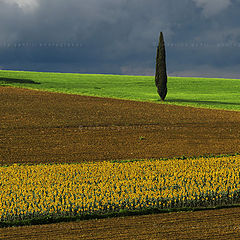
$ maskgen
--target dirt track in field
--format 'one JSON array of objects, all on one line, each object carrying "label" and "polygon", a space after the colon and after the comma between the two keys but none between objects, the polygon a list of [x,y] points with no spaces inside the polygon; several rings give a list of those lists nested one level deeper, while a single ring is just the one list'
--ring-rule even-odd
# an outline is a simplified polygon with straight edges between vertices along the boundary
[{"label": "dirt track in field", "polygon": [[121,100],[52,93],[5,87],[0,87],[0,164],[17,162],[22,163],[70,162],[149,158],[176,157],[184,155],[189,156],[208,154],[219,154],[240,152],[240,112],[200,109],[159,104]]},{"label": "dirt track in field", "polygon": [[63,223],[35,226],[29,226],[1,229],[0,230],[0,239],[7,239],[11,240],[20,239],[46,239],[50,240],[63,239],[77,239],[88,240],[92,239],[97,240],[108,240],[106,239],[119,240],[123,239],[128,240],[146,239],[144,240],[156,239],[160,240],[167,239],[176,239],[180,240],[187,239],[209,239],[213,240],[216,239],[221,240],[240,239],[240,208],[234,208],[230,209],[211,210],[196,212],[183,212],[167,214],[161,214],[142,216],[136,216],[96,220],[88,220],[79,222]]}]

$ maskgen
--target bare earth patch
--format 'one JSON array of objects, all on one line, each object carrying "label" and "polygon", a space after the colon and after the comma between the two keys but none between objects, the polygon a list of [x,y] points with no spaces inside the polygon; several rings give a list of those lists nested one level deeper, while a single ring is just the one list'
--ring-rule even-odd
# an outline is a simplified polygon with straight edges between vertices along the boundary
[{"label": "bare earth patch", "polygon": [[129,159],[178,157],[183,155],[190,156],[231,153],[240,152],[240,112],[202,109],[131,101],[53,93],[5,87],[0,87],[0,164],[13,163],[77,162],[86,161],[95,161]]},{"label": "bare earth patch", "polygon": [[107,219],[89,220],[77,222],[63,223],[34,226],[29,226],[19,227],[0,229],[0,239],[47,239],[51,240],[60,239],[77,239],[88,240],[93,239],[97,240],[110,239],[114,240],[117,239],[133,239],[147,239],[182,239],[202,239],[221,240],[240,239],[240,208],[231,208],[233,209],[210,210],[195,212],[185,212],[171,213],[141,216],[133,216]]}]

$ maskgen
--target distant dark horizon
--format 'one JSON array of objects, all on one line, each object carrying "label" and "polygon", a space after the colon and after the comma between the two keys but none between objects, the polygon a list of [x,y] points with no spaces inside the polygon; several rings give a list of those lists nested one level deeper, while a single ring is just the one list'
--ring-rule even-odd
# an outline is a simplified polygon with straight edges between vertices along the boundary
[{"label": "distant dark horizon", "polygon": [[[94,74],[113,75],[120,75],[139,76],[150,76],[154,77],[156,75],[154,74],[150,74],[152,75],[146,74],[126,74],[120,73],[102,72],[85,72],[71,71],[67,71],[49,70],[50,71],[42,70],[37,70],[13,69],[0,69],[0,70],[13,71],[25,71],[34,72],[53,73],[64,73],[83,74]],[[207,74],[203,75],[191,74],[193,75],[187,75],[175,74],[177,75],[168,74],[168,77],[174,77],[199,78],[217,78],[222,79],[220,78],[229,79],[240,79],[240,73],[239,75],[235,74],[230,75],[230,76],[226,74],[224,78],[221,74],[221,76]]]}]

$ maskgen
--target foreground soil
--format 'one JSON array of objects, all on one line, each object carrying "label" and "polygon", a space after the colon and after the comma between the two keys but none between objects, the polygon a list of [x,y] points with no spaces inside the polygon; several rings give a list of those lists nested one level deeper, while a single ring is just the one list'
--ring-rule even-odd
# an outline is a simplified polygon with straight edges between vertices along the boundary
[{"label": "foreground soil", "polygon": [[96,220],[88,220],[79,222],[63,223],[35,226],[29,226],[10,228],[0,229],[0,239],[68,239],[82,239],[86,240],[95,239],[159,239],[212,239],[225,239],[240,239],[240,208],[233,208],[231,209],[211,210],[196,212],[183,212],[167,214],[161,214],[142,216],[136,216],[116,218]]},{"label": "foreground soil", "polygon": [[15,163],[73,162],[149,158],[164,158],[168,157],[208,155],[240,152],[240,112],[192,108],[160,104],[92,97],[45,92],[6,87],[0,87],[0,164]]}]

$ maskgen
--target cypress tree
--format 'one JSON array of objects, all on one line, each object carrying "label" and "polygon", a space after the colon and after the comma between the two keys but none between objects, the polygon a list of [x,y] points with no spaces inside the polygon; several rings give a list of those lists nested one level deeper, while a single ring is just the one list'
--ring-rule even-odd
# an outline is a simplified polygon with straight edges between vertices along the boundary
[{"label": "cypress tree", "polygon": [[162,101],[164,101],[165,98],[167,94],[167,80],[166,63],[166,59],[165,46],[164,42],[163,33],[161,32],[160,34],[158,47],[157,48],[156,67],[155,79],[155,83],[157,88],[157,91]]}]

